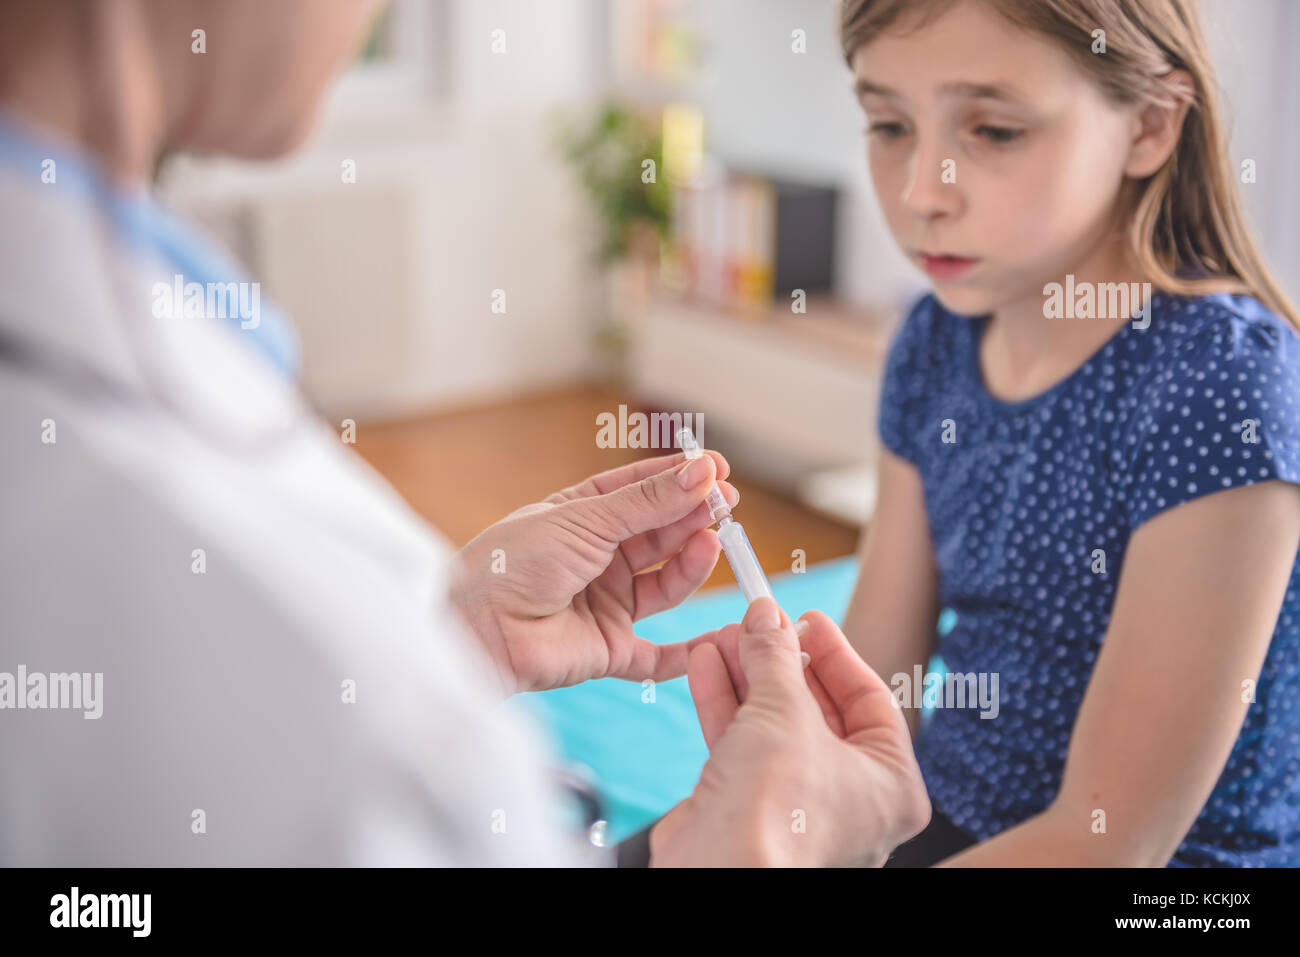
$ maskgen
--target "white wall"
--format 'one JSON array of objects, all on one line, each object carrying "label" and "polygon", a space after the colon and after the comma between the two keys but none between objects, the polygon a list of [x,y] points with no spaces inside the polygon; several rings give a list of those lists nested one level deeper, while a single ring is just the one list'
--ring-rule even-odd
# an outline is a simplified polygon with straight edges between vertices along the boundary
[{"label": "white wall", "polygon": [[[180,207],[214,218],[237,216],[251,239],[249,251],[267,291],[290,311],[304,341],[305,388],[330,415],[360,418],[397,415],[482,400],[582,378],[592,366],[591,335],[600,289],[589,259],[593,235],[586,203],[552,147],[548,122],[551,104],[591,97],[595,38],[587,0],[559,0],[547,3],[454,0],[449,6],[449,37],[433,48],[451,59],[447,97],[438,103],[420,99],[404,84],[347,76],[326,102],[317,136],[305,150],[285,162],[258,165],[184,159],[169,169],[162,192]],[[495,315],[490,308],[493,289],[505,289],[507,313]],[[506,55],[491,52],[492,30],[506,30]],[[340,163],[355,160],[358,182],[343,184]]]},{"label": "white wall", "polygon": [[1257,183],[1240,185],[1244,203],[1267,262],[1292,301],[1300,304],[1300,233],[1295,226],[1300,210],[1300,187],[1296,174],[1296,163],[1300,158],[1300,59],[1296,59],[1300,38],[1300,4],[1291,0],[1202,0],[1203,14],[1223,92],[1224,115],[1229,127],[1231,154],[1239,169],[1242,159],[1253,158],[1257,165]]}]

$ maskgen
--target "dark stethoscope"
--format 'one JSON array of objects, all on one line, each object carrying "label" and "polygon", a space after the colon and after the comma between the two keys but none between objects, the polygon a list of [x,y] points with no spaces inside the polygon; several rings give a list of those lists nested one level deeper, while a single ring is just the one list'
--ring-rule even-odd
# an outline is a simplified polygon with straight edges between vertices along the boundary
[{"label": "dark stethoscope", "polygon": [[585,776],[569,768],[552,768],[551,773],[552,779],[562,791],[572,798],[581,811],[582,819],[581,828],[587,842],[594,847],[601,848],[606,847],[606,832],[607,822],[602,798],[593,783]]}]

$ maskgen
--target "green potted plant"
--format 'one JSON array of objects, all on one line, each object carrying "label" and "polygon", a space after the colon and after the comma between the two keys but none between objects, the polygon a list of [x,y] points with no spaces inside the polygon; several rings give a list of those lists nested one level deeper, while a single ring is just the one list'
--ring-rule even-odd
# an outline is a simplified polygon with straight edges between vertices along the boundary
[{"label": "green potted plant", "polygon": [[586,122],[561,121],[555,138],[559,152],[573,168],[601,226],[601,233],[594,257],[606,273],[607,308],[596,334],[597,347],[610,361],[620,362],[627,349],[627,323],[647,303],[658,268],[661,244],[670,238],[671,216],[670,190],[663,174],[662,135],[657,118],[644,117],[618,102],[606,102]]}]

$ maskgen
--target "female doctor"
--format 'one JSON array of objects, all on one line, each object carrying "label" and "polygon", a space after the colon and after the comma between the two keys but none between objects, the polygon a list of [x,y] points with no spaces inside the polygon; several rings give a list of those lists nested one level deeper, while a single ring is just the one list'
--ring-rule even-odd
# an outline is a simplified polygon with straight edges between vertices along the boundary
[{"label": "female doctor", "polygon": [[[684,600],[709,574],[720,550],[702,498],[729,470],[722,456],[663,456],[601,474],[505,517],[455,555],[326,426],[310,417],[293,386],[293,335],[267,303],[255,322],[169,318],[155,307],[158,283],[240,281],[237,268],[196,231],[166,212],[146,192],[155,158],[170,148],[251,158],[281,156],[304,138],[322,91],[373,13],[369,1],[11,0],[0,6],[0,459],[4,492],[0,513],[0,672],[85,677],[83,708],[60,707],[12,683],[0,727],[0,861],[32,865],[239,864],[562,864],[580,861],[558,826],[537,740],[493,703],[511,692],[559,687],[602,676],[663,680],[687,673],[711,755],[694,793],[663,818],[651,838],[655,864],[877,864],[928,821],[929,807],[903,719],[883,682],[858,659],[833,621],[812,611],[795,627],[771,600],[755,601],[741,625],[664,647],[634,637],[632,622]],[[194,28],[206,30],[206,53],[191,52]],[[797,808],[807,828],[790,827]]]}]

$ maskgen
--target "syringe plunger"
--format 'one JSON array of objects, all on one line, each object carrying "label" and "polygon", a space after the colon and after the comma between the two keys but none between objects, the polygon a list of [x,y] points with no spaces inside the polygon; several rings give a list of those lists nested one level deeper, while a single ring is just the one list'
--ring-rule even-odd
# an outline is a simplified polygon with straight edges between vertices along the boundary
[{"label": "syringe plunger", "polygon": [[[721,524],[732,521],[731,510],[720,488],[715,482],[704,499],[708,505],[711,517],[714,522]],[[679,443],[688,459],[694,459],[700,457],[703,453],[690,427],[684,427],[678,430],[677,436]]]}]

